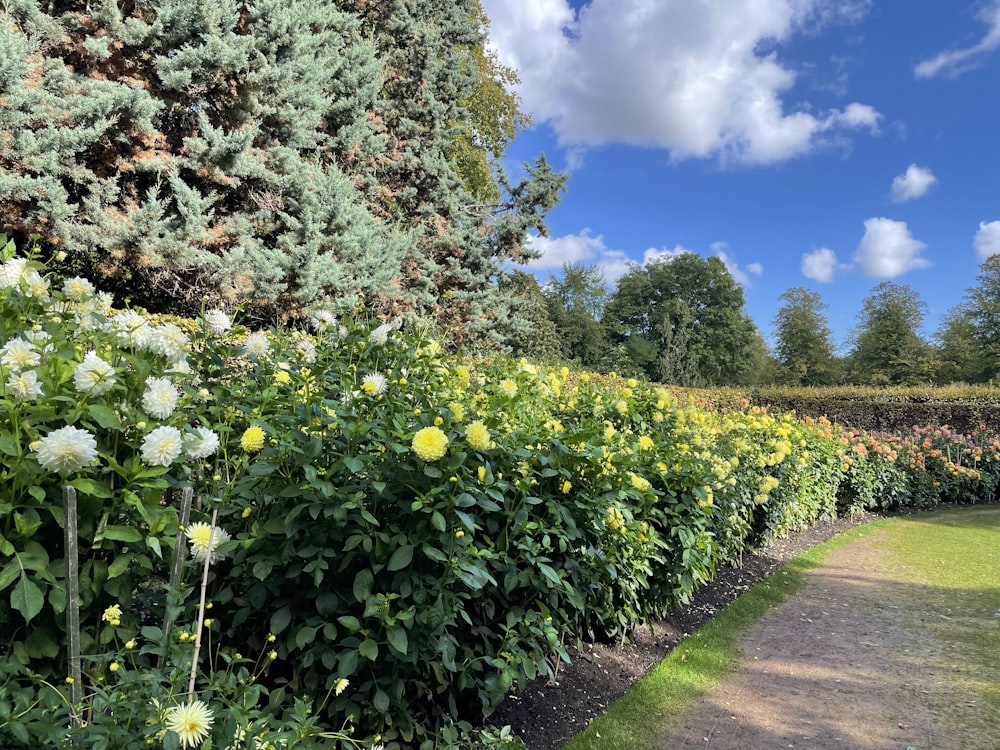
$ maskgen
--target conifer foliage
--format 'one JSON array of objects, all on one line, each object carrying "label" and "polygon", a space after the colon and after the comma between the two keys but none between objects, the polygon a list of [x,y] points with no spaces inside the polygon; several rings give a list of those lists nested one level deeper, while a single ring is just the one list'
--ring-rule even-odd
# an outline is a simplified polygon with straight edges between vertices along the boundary
[{"label": "conifer foliage", "polygon": [[203,298],[287,312],[325,298],[347,305],[362,303],[379,312],[436,315],[456,331],[472,322],[502,331],[513,325],[495,282],[502,260],[517,253],[527,228],[543,231],[542,218],[561,190],[561,178],[541,163],[539,176],[505,192],[500,201],[480,202],[464,184],[453,144],[475,127],[469,106],[490,70],[479,63],[484,41],[479,0],[354,0],[137,0],[133,1],[11,0],[0,11],[0,228],[17,239],[37,234],[43,247],[66,250],[71,265],[104,278],[101,282],[156,310],[201,306]]}]

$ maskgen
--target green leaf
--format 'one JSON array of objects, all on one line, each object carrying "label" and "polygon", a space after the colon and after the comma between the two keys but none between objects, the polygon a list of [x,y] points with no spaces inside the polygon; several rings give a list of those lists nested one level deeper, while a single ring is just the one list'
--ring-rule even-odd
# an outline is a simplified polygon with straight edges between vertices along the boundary
[{"label": "green leaf", "polygon": [[20,579],[13,589],[10,596],[10,603],[12,608],[19,611],[27,624],[41,611],[44,601],[43,590],[22,571],[20,575]]},{"label": "green leaf", "polygon": [[360,654],[371,661],[375,661],[377,659],[379,650],[377,642],[371,639],[367,639],[361,643],[358,650]]},{"label": "green leaf", "polygon": [[116,413],[111,408],[101,404],[94,404],[89,407],[89,413],[99,426],[105,429],[120,430],[122,426],[120,419]]},{"label": "green leaf", "polygon": [[357,632],[361,627],[360,621],[355,616],[342,616],[337,618],[338,622],[344,626],[344,627],[353,632]]},{"label": "green leaf", "polygon": [[344,457],[343,461],[348,470],[355,474],[361,473],[363,471],[365,464],[361,459],[354,457]]},{"label": "green leaf", "polygon": [[316,598],[316,608],[318,613],[325,616],[334,613],[341,598],[334,592],[327,591],[319,594]]},{"label": "green leaf", "polygon": [[397,571],[409,566],[412,560],[414,551],[414,545],[403,545],[395,550],[390,559],[387,566],[387,571]]},{"label": "green leaf", "polygon": [[363,569],[356,575],[353,586],[353,592],[356,599],[359,603],[364,603],[371,594],[374,586],[374,575],[370,569]]},{"label": "green leaf", "polygon": [[0,453],[10,456],[17,456],[19,451],[19,445],[9,433],[4,433],[0,435]]},{"label": "green leaf", "polygon": [[81,493],[87,495],[100,498],[112,498],[112,493],[109,488],[105,483],[96,481],[89,478],[82,477],[71,480],[68,484],[76,489]]},{"label": "green leaf", "polygon": [[408,646],[408,637],[405,628],[401,627],[393,627],[388,629],[387,634],[387,639],[390,646],[404,656],[407,654]]},{"label": "green leaf", "polygon": [[17,559],[10,559],[0,572],[0,590],[4,589],[17,579],[18,575],[21,569]]},{"label": "green leaf", "polygon": [[439,531],[444,532],[446,528],[446,523],[445,519],[441,513],[434,510],[431,521],[434,528]]},{"label": "green leaf", "polygon": [[318,626],[304,626],[297,631],[295,638],[296,646],[301,649],[312,642],[315,638]]},{"label": "green leaf", "polygon": [[274,564],[273,560],[262,560],[255,563],[252,569],[253,576],[262,581],[266,580],[270,574]]},{"label": "green leaf", "polygon": [[373,698],[373,706],[376,711],[383,714],[387,712],[390,704],[390,699],[387,693],[380,689],[378,689]]},{"label": "green leaf", "polygon": [[25,544],[24,549],[18,558],[21,567],[41,572],[47,569],[50,563],[50,559],[48,553],[42,545],[35,541],[30,541]]},{"label": "green leaf", "polygon": [[345,676],[353,675],[357,670],[358,658],[358,652],[352,649],[342,651],[338,659],[338,673]]},{"label": "green leaf", "polygon": [[120,526],[109,526],[104,531],[105,538],[130,543],[138,543],[143,541],[143,534],[138,530],[130,527]]},{"label": "green leaf", "polygon": [[475,523],[472,517],[468,514],[464,512],[456,510],[456,515],[469,532],[475,531]]},{"label": "green leaf", "polygon": [[421,549],[426,557],[437,562],[446,562],[448,559],[447,555],[438,549],[424,544]]},{"label": "green leaf", "polygon": [[14,516],[15,528],[19,535],[26,538],[31,537],[34,533],[42,524],[37,512],[33,509],[28,509],[28,513],[22,513],[16,510],[13,515]]},{"label": "green leaf", "polygon": [[50,585],[48,593],[48,598],[50,605],[55,613],[60,614],[65,611],[66,597],[65,585],[62,582],[54,585]]},{"label": "green leaf", "polygon": [[553,583],[557,586],[562,586],[562,582],[553,568],[544,563],[538,563],[537,565],[540,572]]},{"label": "green leaf", "polygon": [[268,476],[274,473],[279,468],[276,464],[270,463],[260,460],[258,460],[249,467],[248,471],[248,475],[257,477],[262,476]]},{"label": "green leaf", "polygon": [[289,624],[291,620],[291,610],[286,606],[278,610],[272,615],[270,623],[270,629],[271,633],[277,634],[283,631]]},{"label": "green leaf", "polygon": [[108,579],[114,578],[126,572],[135,556],[134,553],[130,552],[119,556],[108,566]]}]

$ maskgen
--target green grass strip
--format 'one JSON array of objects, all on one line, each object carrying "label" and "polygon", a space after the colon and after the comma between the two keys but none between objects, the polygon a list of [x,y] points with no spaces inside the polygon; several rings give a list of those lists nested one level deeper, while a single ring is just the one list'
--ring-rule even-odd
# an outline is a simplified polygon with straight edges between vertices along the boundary
[{"label": "green grass strip", "polygon": [[932,628],[943,650],[937,662],[928,666],[938,678],[947,680],[947,690],[933,691],[931,706],[954,736],[962,738],[962,747],[968,750],[994,750],[998,747],[997,730],[1000,725],[1000,601],[1000,506],[978,506],[957,511],[943,511],[896,520],[887,546],[900,579],[906,580],[921,615],[913,627]]},{"label": "green grass strip", "polygon": [[804,584],[804,572],[820,564],[829,552],[872,532],[890,521],[878,521],[847,531],[799,556],[753,587],[701,629],[687,638],[584,731],[565,745],[563,750],[592,750],[635,749],[653,747],[656,738],[675,717],[736,670],[741,660],[740,639],[766,612],[795,594]]},{"label": "green grass strip", "polygon": [[905,581],[923,614],[914,627],[933,627],[944,649],[939,673],[948,675],[950,687],[933,707],[957,736],[988,737],[1000,723],[1000,631],[1000,506],[977,506],[878,521],[849,531],[804,553],[752,588],[699,631],[683,641],[668,656],[579,735],[564,746],[564,750],[611,750],[653,747],[657,738],[683,711],[739,668],[742,656],[739,646],[742,637],[767,611],[795,594],[804,583],[804,572],[821,564],[831,551],[887,526],[893,531],[885,543],[901,581]]}]

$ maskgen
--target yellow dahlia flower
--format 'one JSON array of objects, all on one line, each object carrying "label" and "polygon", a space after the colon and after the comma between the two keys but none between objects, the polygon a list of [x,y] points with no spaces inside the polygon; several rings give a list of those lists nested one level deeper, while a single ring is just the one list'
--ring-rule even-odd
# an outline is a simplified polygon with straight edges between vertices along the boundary
[{"label": "yellow dahlia flower", "polygon": [[487,450],[490,446],[490,433],[482,421],[477,420],[471,423],[466,427],[465,434],[468,443],[474,450],[481,451]]},{"label": "yellow dahlia flower", "polygon": [[413,451],[422,459],[426,461],[436,461],[445,455],[449,439],[440,428],[436,427],[426,427],[418,431],[414,436],[411,446]]},{"label": "yellow dahlia flower", "polygon": [[245,430],[241,438],[241,445],[244,451],[252,453],[260,451],[263,448],[265,439],[265,432],[258,426],[254,425]]}]

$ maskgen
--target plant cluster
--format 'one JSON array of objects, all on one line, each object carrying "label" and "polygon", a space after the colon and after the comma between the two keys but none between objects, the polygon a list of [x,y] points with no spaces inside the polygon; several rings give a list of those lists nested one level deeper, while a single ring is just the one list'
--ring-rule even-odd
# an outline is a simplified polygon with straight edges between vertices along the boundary
[{"label": "plant cluster", "polygon": [[[639,381],[538,366],[523,360],[463,360],[396,322],[369,322],[326,307],[308,309],[309,330],[247,331],[218,309],[185,324],[116,309],[82,277],[57,282],[8,245],[0,278],[0,396],[7,416],[0,430],[0,554],[0,632],[4,637],[0,736],[29,745],[65,738],[103,747],[130,747],[139,737],[173,747],[309,747],[320,742],[348,747],[518,747],[508,730],[472,729],[514,687],[539,676],[554,678],[568,642],[620,636],[681,602],[745,549],[834,513],[912,503],[989,500],[1000,476],[1000,442],[985,429],[966,437],[942,430],[900,439],[848,431],[826,420],[799,420],[739,401],[722,410]],[[66,586],[62,489],[68,485],[79,493],[80,595],[85,692],[80,705],[69,700],[65,638]],[[174,582],[165,571],[188,547],[195,562]],[[186,487],[199,499],[188,522],[178,500]],[[204,580],[205,603],[192,600],[191,570]],[[197,690],[186,689],[185,676],[194,666]]]}]

